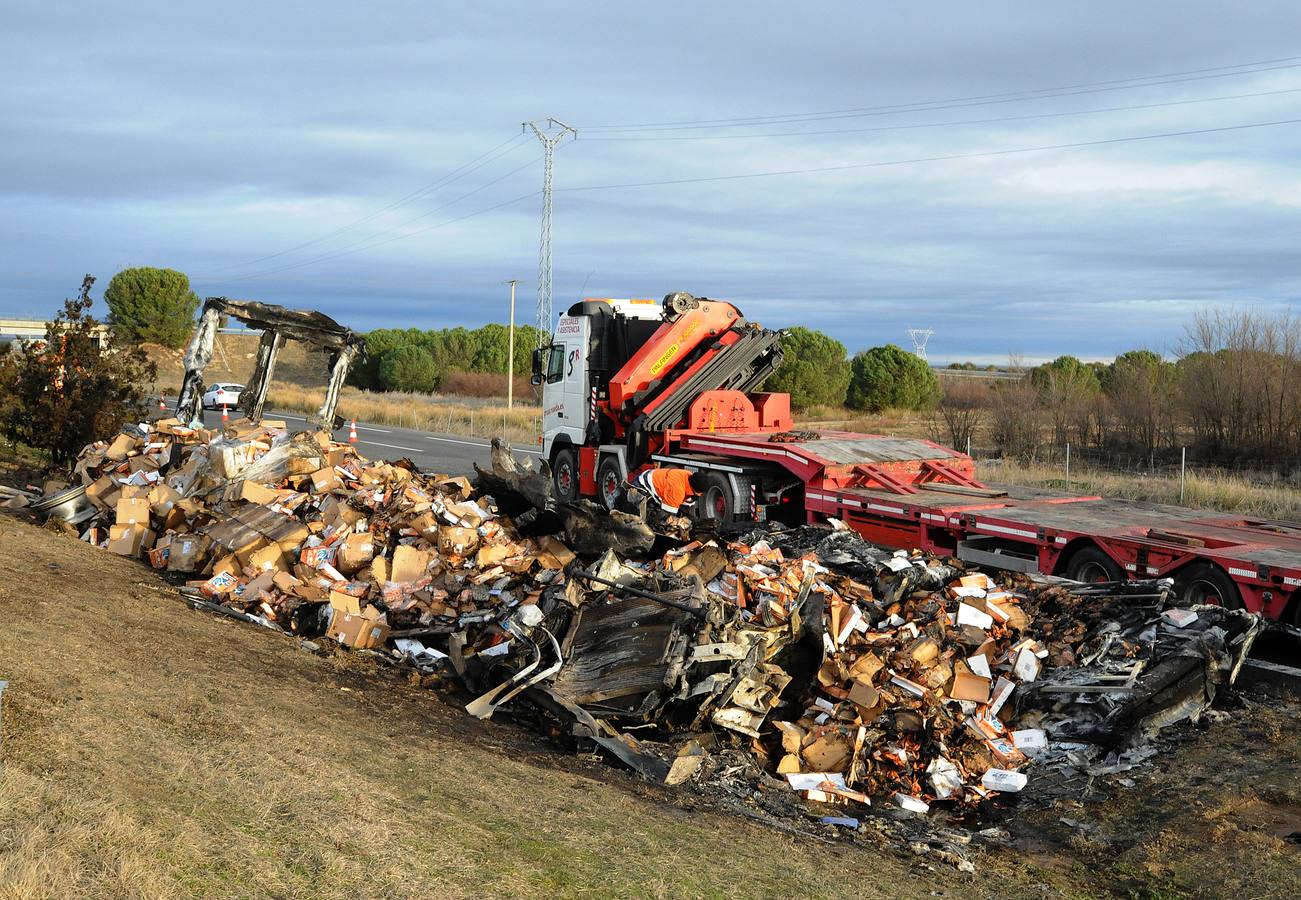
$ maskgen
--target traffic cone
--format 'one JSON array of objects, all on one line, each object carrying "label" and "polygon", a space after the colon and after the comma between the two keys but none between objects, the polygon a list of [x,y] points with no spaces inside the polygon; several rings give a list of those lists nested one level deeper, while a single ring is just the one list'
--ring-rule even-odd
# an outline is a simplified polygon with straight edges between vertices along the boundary
[{"label": "traffic cone", "polygon": [[224,424],[229,419],[227,406],[224,403],[222,406],[222,413],[221,420]]},{"label": "traffic cone", "polygon": [[166,411],[165,399],[165,395],[160,395],[159,403],[158,408],[161,411]]},{"label": "traffic cone", "polygon": [[352,420],[348,439],[349,443],[354,444],[358,442],[358,439],[355,420]]}]

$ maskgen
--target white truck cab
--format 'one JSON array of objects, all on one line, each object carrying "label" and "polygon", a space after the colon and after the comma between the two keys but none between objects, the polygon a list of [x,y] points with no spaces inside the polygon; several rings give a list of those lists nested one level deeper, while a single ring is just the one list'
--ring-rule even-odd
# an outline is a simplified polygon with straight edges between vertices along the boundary
[{"label": "white truck cab", "polygon": [[585,298],[560,315],[550,346],[534,350],[533,382],[542,386],[543,424],[543,454],[556,472],[556,482],[561,494],[569,493],[565,486],[571,483],[576,497],[579,477],[579,448],[596,446],[610,439],[597,413],[598,399],[604,399],[607,381],[661,323],[663,311],[660,301],[651,299]]}]

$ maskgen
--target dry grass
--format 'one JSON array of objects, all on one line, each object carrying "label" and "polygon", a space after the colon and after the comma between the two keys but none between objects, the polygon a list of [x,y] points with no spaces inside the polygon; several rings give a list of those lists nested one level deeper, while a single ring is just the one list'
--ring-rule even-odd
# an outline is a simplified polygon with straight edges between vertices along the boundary
[{"label": "dry grass", "polygon": [[[375,424],[384,424],[432,432],[489,438],[500,436],[516,443],[535,443],[541,431],[541,412],[538,406],[518,405],[513,409],[507,409],[504,403],[497,404],[469,398],[447,397],[395,392],[371,392],[348,387],[342,392],[337,413],[345,418]],[[320,389],[274,384],[268,393],[268,408],[294,412],[314,412],[319,408],[323,395]]]},{"label": "dry grass", "polygon": [[1181,504],[1179,477],[1110,472],[1073,467],[1071,480],[1067,482],[1063,467],[999,459],[977,461],[977,475],[985,482],[1032,486],[1132,500],[1171,504],[1262,518],[1295,521],[1301,520],[1301,492],[1293,485],[1283,482],[1271,484],[1223,472],[1189,472]]}]

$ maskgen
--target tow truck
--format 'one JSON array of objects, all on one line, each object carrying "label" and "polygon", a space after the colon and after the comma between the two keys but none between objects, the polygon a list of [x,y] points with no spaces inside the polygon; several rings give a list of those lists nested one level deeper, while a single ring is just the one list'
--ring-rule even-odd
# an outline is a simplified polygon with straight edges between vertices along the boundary
[{"label": "tow truck", "polygon": [[835,517],[875,544],[897,548],[915,548],[997,568],[1096,582],[1170,576],[1182,601],[1240,607],[1301,627],[1301,524],[978,481],[971,456],[923,439],[795,428],[788,394],[759,390],[782,360],[781,333],[746,320],[733,304],[675,291],[662,300],[583,298],[560,316],[551,343],[533,352],[533,383],[543,386],[543,449],[558,500],[593,498],[613,509],[620,502],[629,479],[651,466],[672,466],[705,473],[707,483],[696,504],[696,515],[725,524],[756,521],[813,524]]}]

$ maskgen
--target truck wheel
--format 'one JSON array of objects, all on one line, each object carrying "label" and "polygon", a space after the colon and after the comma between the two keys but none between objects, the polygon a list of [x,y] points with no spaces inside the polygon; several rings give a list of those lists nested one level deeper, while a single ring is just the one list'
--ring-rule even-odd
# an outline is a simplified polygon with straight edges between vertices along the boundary
[{"label": "truck wheel", "polygon": [[697,519],[728,523],[735,519],[736,503],[728,478],[718,473],[713,472],[705,474],[706,485],[696,502]]},{"label": "truck wheel", "polygon": [[1086,583],[1101,583],[1125,580],[1126,576],[1120,566],[1098,547],[1090,546],[1079,549],[1071,558],[1064,573],[1066,578]]},{"label": "truck wheel", "polygon": [[1174,587],[1180,605],[1191,605],[1206,604],[1223,606],[1227,609],[1240,609],[1244,608],[1240,592],[1232,580],[1224,570],[1209,562],[1196,562],[1186,567],[1176,575]]},{"label": "truck wheel", "polygon": [[603,505],[610,510],[614,510],[624,494],[624,478],[617,458],[613,455],[604,455],[598,467],[596,479],[598,496]]},{"label": "truck wheel", "polygon": [[578,453],[574,448],[566,447],[557,451],[552,468],[554,495],[557,500],[563,502],[572,502],[579,497],[579,464]]}]

